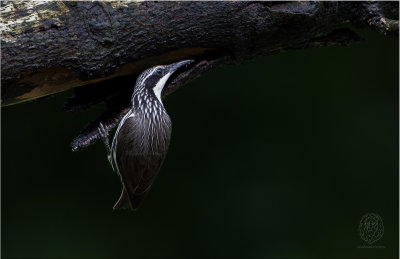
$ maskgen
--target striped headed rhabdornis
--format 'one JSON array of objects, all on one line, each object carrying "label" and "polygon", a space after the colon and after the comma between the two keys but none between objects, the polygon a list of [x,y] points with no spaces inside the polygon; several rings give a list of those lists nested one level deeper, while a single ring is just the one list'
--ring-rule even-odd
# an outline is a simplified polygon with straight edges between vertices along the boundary
[{"label": "striped headed rhabdornis", "polygon": [[122,194],[113,209],[129,208],[136,210],[142,203],[147,194],[159,171],[167,152],[170,140],[171,132],[171,121],[163,105],[161,98],[161,92],[170,76],[179,68],[192,62],[192,60],[183,61],[164,66],[159,66],[153,67],[145,71],[138,77],[132,97],[132,107],[120,122],[113,139],[111,149],[109,145],[108,132],[101,123],[98,131],[108,151],[108,158],[113,168],[120,176],[123,187]]}]

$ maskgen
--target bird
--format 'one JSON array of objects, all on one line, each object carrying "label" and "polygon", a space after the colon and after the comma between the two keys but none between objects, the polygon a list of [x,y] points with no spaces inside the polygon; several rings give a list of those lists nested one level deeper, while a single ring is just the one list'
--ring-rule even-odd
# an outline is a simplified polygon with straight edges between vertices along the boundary
[{"label": "bird", "polygon": [[111,147],[109,143],[108,130],[101,122],[98,128],[100,137],[105,144],[108,155],[108,159],[114,171],[116,171],[120,177],[122,185],[122,192],[113,209],[126,209],[137,210],[142,204],[158,174],[167,153],[170,140],[172,127],[171,120],[162,102],[161,95],[163,89],[167,81],[174,72],[180,68],[193,62],[195,60],[184,60],[167,65],[162,65],[151,67],[140,74],[136,82],[131,101],[131,108],[121,120],[114,135]]}]

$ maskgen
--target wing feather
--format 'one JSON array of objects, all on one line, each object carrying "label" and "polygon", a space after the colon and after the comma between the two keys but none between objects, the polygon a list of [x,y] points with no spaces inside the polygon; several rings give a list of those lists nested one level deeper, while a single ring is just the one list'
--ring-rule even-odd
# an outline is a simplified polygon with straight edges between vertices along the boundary
[{"label": "wing feather", "polygon": [[154,131],[150,130],[147,122],[146,124],[143,117],[132,114],[125,118],[124,123],[118,129],[118,133],[114,139],[112,150],[113,151],[112,158],[123,185],[123,190],[120,198],[113,208],[129,208],[136,209],[141,205],[156,177],[159,171],[165,157],[169,142],[170,134],[170,122],[168,125],[167,134],[162,134],[165,136],[156,136],[163,142],[153,144],[154,134],[158,134],[163,131],[159,129]]}]

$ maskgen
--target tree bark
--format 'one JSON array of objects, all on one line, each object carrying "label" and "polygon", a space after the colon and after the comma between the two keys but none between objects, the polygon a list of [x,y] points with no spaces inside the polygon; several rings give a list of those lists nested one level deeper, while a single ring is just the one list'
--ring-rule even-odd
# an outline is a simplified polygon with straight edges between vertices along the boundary
[{"label": "tree bark", "polygon": [[385,34],[398,34],[398,2],[193,2],[49,2],[1,1],[2,18],[1,27],[2,105],[9,105],[49,95],[76,87],[76,96],[68,100],[65,107],[73,112],[105,100],[110,110],[87,126],[73,146],[78,149],[91,143],[98,138],[97,129],[98,123],[102,122],[112,128],[129,105],[129,98],[135,78],[146,68],[189,58],[196,60],[195,64],[170,80],[163,94],[168,94],[192,79],[221,65],[239,63],[261,55],[269,55],[289,50],[337,44],[349,44],[361,39],[344,25],[349,24],[373,29]]}]

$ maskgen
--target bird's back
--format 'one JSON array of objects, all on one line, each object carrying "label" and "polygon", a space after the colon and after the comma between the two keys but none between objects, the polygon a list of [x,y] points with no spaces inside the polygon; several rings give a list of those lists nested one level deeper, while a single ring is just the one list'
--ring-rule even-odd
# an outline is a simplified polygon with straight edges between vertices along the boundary
[{"label": "bird's back", "polygon": [[[124,187],[120,198],[113,208],[129,208],[136,209],[140,206],[156,177],[164,160],[167,152],[171,134],[171,122],[169,116],[165,111],[157,115],[152,114],[148,115],[140,112],[133,112],[125,118],[123,124],[119,127],[119,131],[113,142],[112,151],[112,156],[114,167],[119,174]],[[153,116],[158,116],[156,121]]]}]

